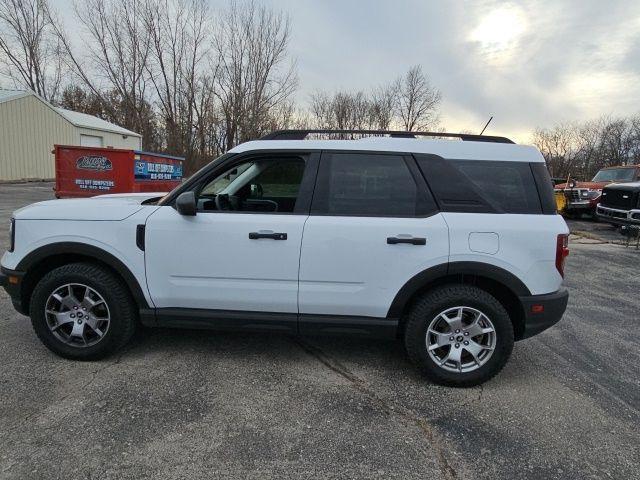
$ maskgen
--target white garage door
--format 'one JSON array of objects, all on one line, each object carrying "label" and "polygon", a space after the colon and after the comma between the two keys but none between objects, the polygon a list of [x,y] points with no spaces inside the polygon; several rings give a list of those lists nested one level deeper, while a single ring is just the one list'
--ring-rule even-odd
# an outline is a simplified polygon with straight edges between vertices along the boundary
[{"label": "white garage door", "polygon": [[81,146],[92,147],[102,147],[103,145],[103,138],[100,136],[85,135],[81,134],[80,136],[80,140]]}]

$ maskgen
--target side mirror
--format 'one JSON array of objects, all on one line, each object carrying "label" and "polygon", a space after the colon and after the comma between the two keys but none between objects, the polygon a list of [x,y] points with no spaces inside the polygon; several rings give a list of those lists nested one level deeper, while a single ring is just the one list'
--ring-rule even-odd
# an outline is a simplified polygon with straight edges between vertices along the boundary
[{"label": "side mirror", "polygon": [[179,214],[186,216],[196,216],[197,206],[195,194],[192,190],[181,194],[177,197],[176,202],[176,209]]}]

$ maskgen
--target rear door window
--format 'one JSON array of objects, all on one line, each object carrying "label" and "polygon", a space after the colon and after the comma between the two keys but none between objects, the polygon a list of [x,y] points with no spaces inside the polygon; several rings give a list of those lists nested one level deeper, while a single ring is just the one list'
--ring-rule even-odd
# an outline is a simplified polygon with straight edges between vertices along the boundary
[{"label": "rear door window", "polygon": [[329,153],[322,156],[311,212],[315,214],[357,216],[375,216],[406,217],[423,216],[436,210],[435,204],[427,192],[419,188],[403,156],[395,155],[360,153]]}]

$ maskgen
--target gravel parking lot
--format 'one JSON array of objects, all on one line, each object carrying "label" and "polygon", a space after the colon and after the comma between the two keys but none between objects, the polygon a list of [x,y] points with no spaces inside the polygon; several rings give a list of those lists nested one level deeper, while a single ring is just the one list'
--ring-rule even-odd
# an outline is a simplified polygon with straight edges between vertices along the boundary
[{"label": "gravel parking lot", "polygon": [[[596,232],[596,238],[573,237],[567,271],[570,305],[563,321],[545,333],[516,345],[510,362],[499,376],[484,386],[465,390],[446,388],[427,383],[409,363],[399,343],[356,339],[316,338],[166,330],[144,331],[120,356],[93,364],[58,359],[38,342],[27,318],[15,313],[5,292],[0,292],[0,478],[233,478],[546,478],[640,478],[640,251],[612,244]],[[0,185],[0,225],[7,225],[11,210],[52,196],[51,183]],[[584,221],[570,224],[574,230],[584,231]]]}]

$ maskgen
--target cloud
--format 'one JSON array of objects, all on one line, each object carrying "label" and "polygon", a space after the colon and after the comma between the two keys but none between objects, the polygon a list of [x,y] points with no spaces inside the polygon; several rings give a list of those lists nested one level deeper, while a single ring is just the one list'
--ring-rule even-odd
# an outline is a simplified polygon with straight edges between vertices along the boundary
[{"label": "cloud", "polygon": [[640,104],[640,42],[639,36],[640,2],[629,0],[624,1],[576,0],[434,2],[414,1],[381,2],[280,0],[272,5],[291,14],[293,35],[292,47],[298,59],[301,90],[298,98],[304,102],[314,89],[367,89],[395,78],[412,65],[420,63],[443,93],[443,123],[449,129],[479,130],[491,114],[495,117],[489,131],[513,135],[519,140],[526,140],[535,126],[547,126],[559,121],[582,120],[604,114],[623,115],[636,113]]},{"label": "cloud", "polygon": [[[418,0],[322,0],[261,0],[265,4],[290,14],[292,31],[291,52],[297,61],[300,83],[297,101],[305,104],[314,90],[367,90],[392,80],[416,64],[420,64],[443,94],[442,123],[449,130],[480,130],[490,115],[495,117],[487,133],[511,135],[519,141],[528,141],[529,133],[537,126],[549,126],[557,122],[589,119],[602,115],[626,115],[638,113],[640,103],[640,3],[636,0],[529,0],[506,2],[497,0],[442,2]],[[227,0],[211,0],[213,10],[225,7]],[[55,4],[68,9],[71,0],[53,0]]]}]

